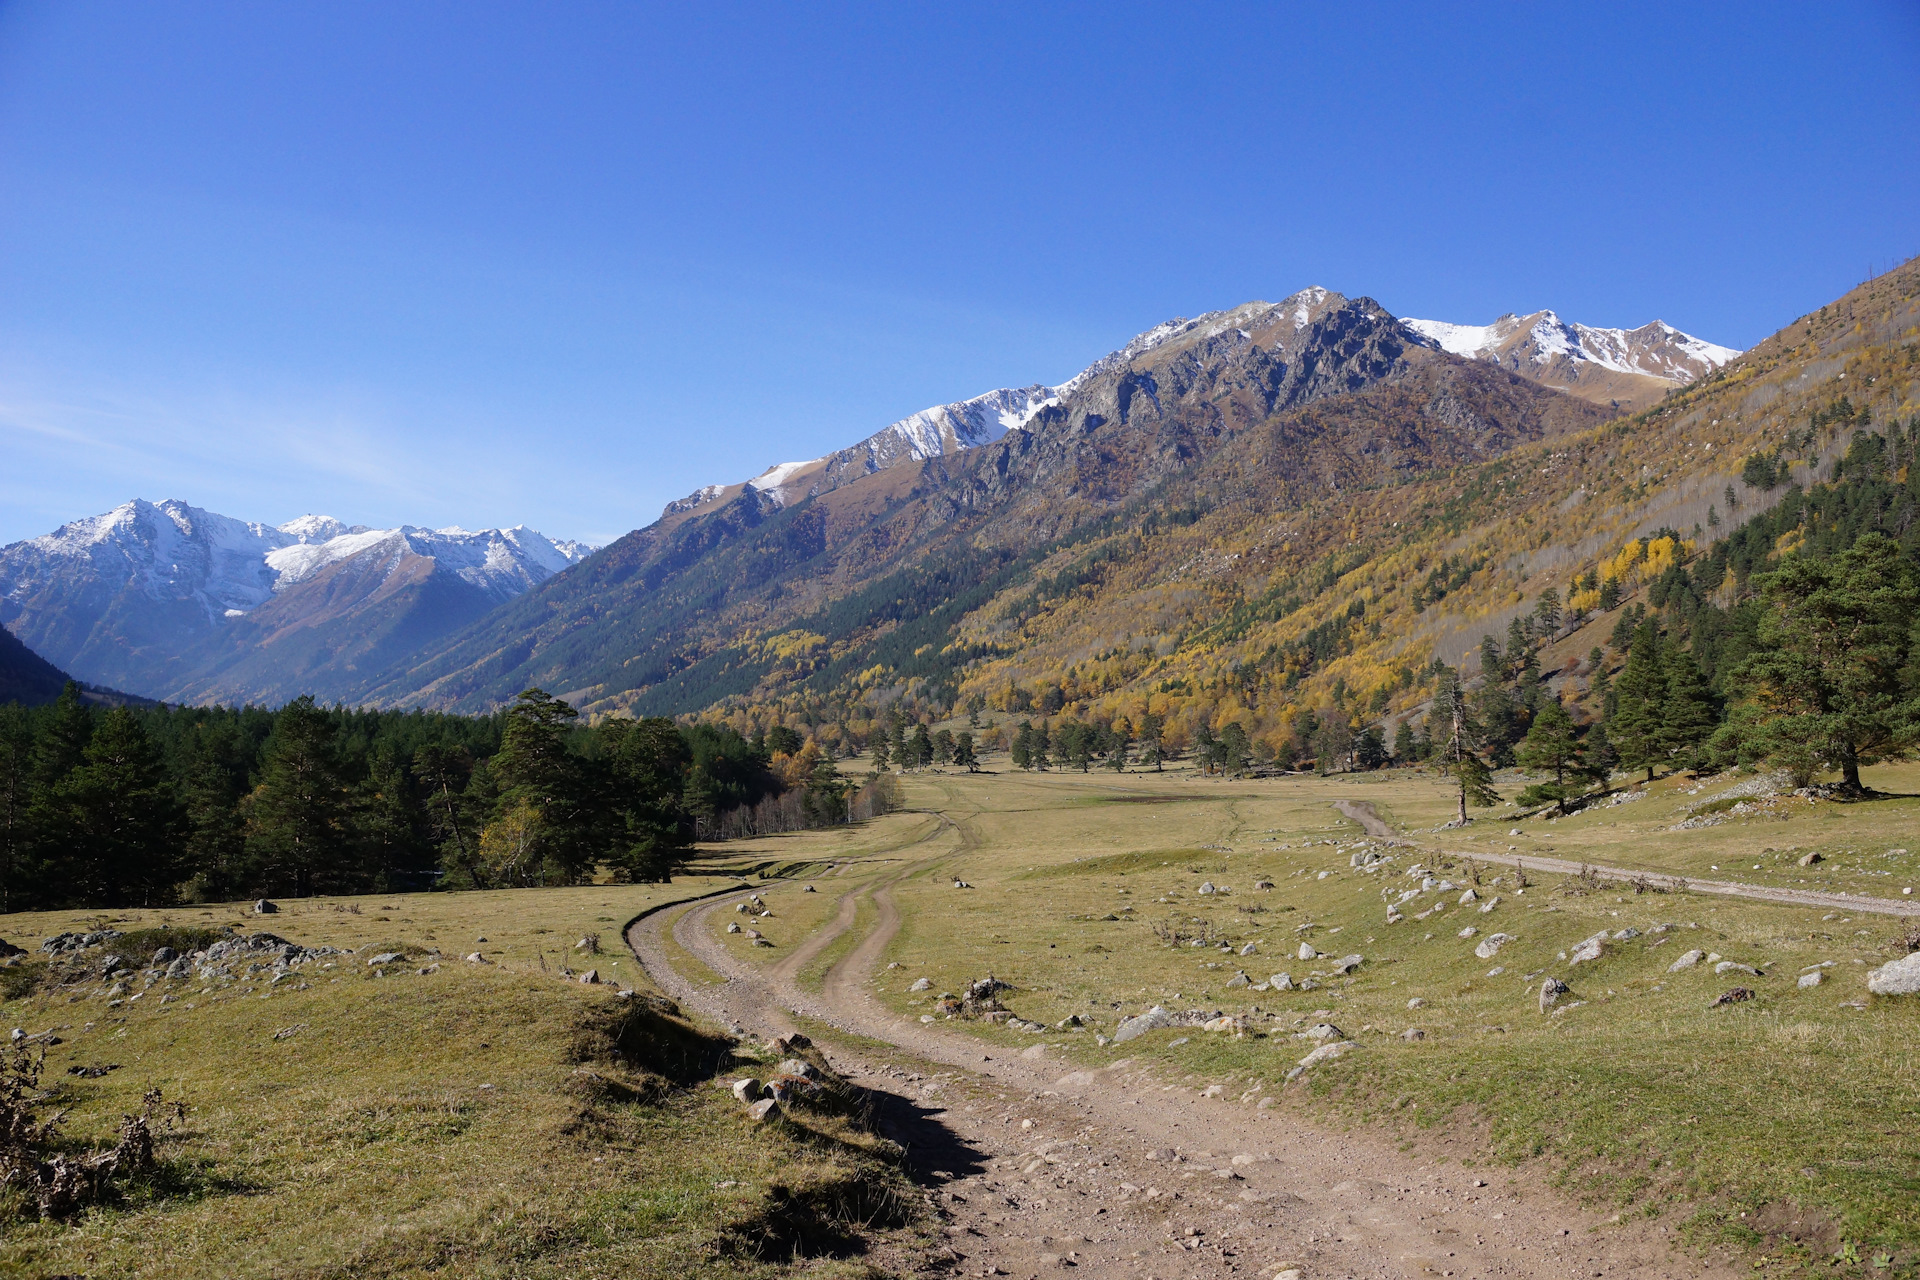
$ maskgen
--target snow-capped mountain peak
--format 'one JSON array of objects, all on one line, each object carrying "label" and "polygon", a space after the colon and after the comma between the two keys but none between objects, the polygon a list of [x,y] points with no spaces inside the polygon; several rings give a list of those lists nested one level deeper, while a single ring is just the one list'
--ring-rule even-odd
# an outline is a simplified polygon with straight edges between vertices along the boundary
[{"label": "snow-capped mountain peak", "polygon": [[329,516],[309,514],[276,526],[234,519],[173,499],[155,503],[135,499],[105,513],[72,522],[48,534],[0,549],[0,599],[23,599],[49,577],[80,575],[117,590],[130,586],[154,600],[194,600],[210,618],[240,617],[327,567],[386,543],[438,561],[465,580],[502,600],[514,596],[591,553],[592,547],[573,541],[556,542],[524,526],[471,532],[455,526],[437,531],[407,526],[384,530],[346,524]]},{"label": "snow-capped mountain peak", "polygon": [[1696,338],[1657,320],[1635,329],[1599,328],[1565,320],[1549,309],[1525,315],[1506,314],[1487,325],[1479,326],[1420,319],[1404,320],[1406,326],[1435,346],[1456,355],[1498,363],[1517,372],[1534,374],[1534,368],[1560,361],[1575,367],[1585,363],[1598,369],[1677,385],[1690,382],[1736,358],[1741,352]]}]

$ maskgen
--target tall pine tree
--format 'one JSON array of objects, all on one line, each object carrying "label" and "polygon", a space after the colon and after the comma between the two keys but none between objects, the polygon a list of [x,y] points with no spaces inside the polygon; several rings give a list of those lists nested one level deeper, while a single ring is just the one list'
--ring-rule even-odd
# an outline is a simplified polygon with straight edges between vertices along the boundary
[{"label": "tall pine tree", "polygon": [[1607,722],[1607,736],[1623,767],[1646,770],[1648,781],[1652,781],[1657,764],[1666,759],[1665,724],[1666,681],[1660,636],[1656,619],[1647,618],[1633,631],[1627,661],[1613,687],[1615,710]]}]

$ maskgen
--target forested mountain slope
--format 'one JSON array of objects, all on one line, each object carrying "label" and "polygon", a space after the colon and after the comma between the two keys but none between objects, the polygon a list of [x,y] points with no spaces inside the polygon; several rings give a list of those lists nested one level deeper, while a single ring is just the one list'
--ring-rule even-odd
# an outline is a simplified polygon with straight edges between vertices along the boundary
[{"label": "forested mountain slope", "polygon": [[1555,438],[1604,421],[1606,411],[1493,366],[1433,349],[1372,301],[1314,290],[1281,304],[1257,304],[1203,318],[1137,352],[1097,363],[1019,430],[963,452],[913,460],[787,503],[751,486],[704,509],[670,514],[475,624],[442,653],[394,674],[369,692],[377,701],[480,711],[536,684],[596,711],[688,711],[731,697],[765,698],[796,689],[844,703],[861,671],[862,688],[920,677],[952,697],[964,665],[954,646],[964,617],[1006,592],[1033,588],[1037,566],[1093,539],[1184,520],[1216,504],[1226,483],[1236,502],[1279,513],[1321,495],[1358,494],[1493,457],[1525,441]]}]

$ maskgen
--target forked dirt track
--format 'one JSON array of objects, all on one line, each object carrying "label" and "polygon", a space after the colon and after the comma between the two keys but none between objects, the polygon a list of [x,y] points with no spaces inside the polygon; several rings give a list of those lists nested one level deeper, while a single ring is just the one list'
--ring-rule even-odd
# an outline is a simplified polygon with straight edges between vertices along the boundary
[{"label": "forked dirt track", "polygon": [[[1588,869],[1599,875],[1628,882],[1640,882],[1656,889],[1709,894],[1782,904],[1901,916],[1920,914],[1920,907],[1910,902],[1859,895],[1746,884],[1739,882],[1698,880],[1663,873],[1614,867],[1531,854],[1498,852],[1478,849],[1445,851],[1454,856],[1473,861],[1528,868],[1556,874],[1578,875]],[[1335,801],[1332,807],[1360,825],[1370,836],[1418,846],[1420,842],[1401,835],[1385,822],[1367,801]]]},{"label": "forked dirt track", "polygon": [[[766,1036],[804,1028],[830,1050],[837,1068],[879,1096],[881,1118],[945,1219],[954,1275],[1203,1278],[1265,1276],[1296,1266],[1304,1277],[1729,1277],[1737,1274],[1725,1260],[1686,1257],[1650,1224],[1610,1225],[1510,1170],[1471,1170],[1400,1150],[1375,1131],[1343,1133],[1309,1123],[1284,1107],[1258,1108],[1296,1055],[1280,1047],[1269,1079],[1176,1082],[1121,1060],[1099,1071],[1072,1070],[1046,1041],[1013,1051],[895,1014],[873,996],[874,974],[903,919],[890,887],[965,853],[971,833],[942,815],[941,826],[898,854],[911,859],[848,889],[829,923],[765,971],[733,957],[714,936],[714,912],[729,910],[747,891],[656,911],[629,926],[627,942],[652,979],[680,1002],[723,1024]],[[818,994],[802,989],[797,977],[835,940],[854,927],[867,896],[877,908],[873,929],[828,971]],[[725,981],[717,984],[675,971],[665,941],[668,929],[680,947]]]}]

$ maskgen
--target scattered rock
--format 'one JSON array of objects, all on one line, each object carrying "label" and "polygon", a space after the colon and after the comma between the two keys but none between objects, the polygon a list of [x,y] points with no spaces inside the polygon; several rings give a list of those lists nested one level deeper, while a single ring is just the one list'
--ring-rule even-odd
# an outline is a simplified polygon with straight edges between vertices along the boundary
[{"label": "scattered rock", "polygon": [[1399,1039],[1409,1042],[1420,1041],[1426,1039],[1426,1033],[1421,1028],[1411,1027],[1400,1033]]},{"label": "scattered rock", "polygon": [[266,899],[261,899],[254,903],[252,909],[253,913],[261,915],[278,913],[279,909],[276,903]]},{"label": "scattered rock", "polygon": [[466,955],[465,960],[470,963],[481,964],[487,964],[491,963],[486,959],[482,953],[477,951]]},{"label": "scattered rock", "polygon": [[804,886],[803,892],[808,893],[813,893],[818,892],[813,884],[808,884]]},{"label": "scattered rock", "polygon": [[749,1107],[748,1112],[753,1120],[760,1123],[768,1123],[780,1117],[779,1102],[773,1098],[764,1098]]},{"label": "scattered rock", "polygon": [[1426,1003],[1424,999],[1419,997],[1414,997],[1409,999],[1406,1006],[1409,1010],[1416,1009],[1423,1007]]},{"label": "scattered rock", "polygon": [[1473,888],[1469,887],[1458,897],[1458,905],[1467,905],[1475,902],[1479,899],[1476,892]]},{"label": "scattered rock", "polygon": [[1540,986],[1538,1000],[1540,1012],[1546,1013],[1558,1002],[1561,997],[1569,993],[1570,988],[1566,982],[1554,977],[1546,977]]},{"label": "scattered rock", "polygon": [[383,952],[369,958],[365,963],[370,967],[391,964],[399,961],[404,958],[401,953],[389,952]]},{"label": "scattered rock", "polygon": [[1297,953],[1297,959],[1304,961],[1310,961],[1319,957],[1317,950],[1309,943],[1303,941],[1299,946]]},{"label": "scattered rock", "polygon": [[929,979],[925,977],[918,978],[909,986],[908,990],[916,992],[929,990],[932,985]]},{"label": "scattered rock", "polygon": [[1224,984],[1231,989],[1245,988],[1251,985],[1251,978],[1243,971],[1238,971]]},{"label": "scattered rock", "polygon": [[1303,1038],[1324,1041],[1338,1040],[1345,1039],[1345,1033],[1336,1026],[1330,1023],[1320,1023],[1296,1034],[1295,1038]]},{"label": "scattered rock", "polygon": [[1457,936],[1461,938],[1471,938],[1477,935],[1479,931],[1477,927],[1469,925],[1458,931]]},{"label": "scattered rock", "polygon": [[1824,979],[1824,972],[1819,969],[1800,975],[1796,983],[1799,988],[1812,988],[1821,985]]},{"label": "scattered rock", "polygon": [[1736,987],[1725,992],[1715,999],[1709,1007],[1714,1007],[1752,1000],[1755,993],[1750,989],[1742,987]]},{"label": "scattered rock", "polygon": [[1253,886],[1255,890],[1262,891],[1271,891],[1274,887],[1273,882],[1263,879],[1255,881]]},{"label": "scattered rock", "polygon": [[1279,973],[1271,976],[1268,981],[1270,988],[1276,991],[1287,991],[1294,989],[1294,984],[1289,974],[1285,973]]},{"label": "scattered rock", "polygon": [[1920,952],[1916,952],[1905,957],[1889,962],[1870,972],[1867,979],[1869,993],[1885,996],[1920,994]]},{"label": "scattered rock", "polygon": [[597,969],[589,969],[580,975],[578,980],[581,984],[588,985],[596,985],[600,983],[601,979]]},{"label": "scattered rock", "polygon": [[1716,974],[1723,974],[1729,971],[1739,971],[1755,976],[1765,976],[1760,970],[1752,966],[1732,961],[1721,961],[1713,967]]},{"label": "scattered rock", "polygon": [[1334,966],[1333,970],[1335,974],[1343,975],[1351,972],[1359,967],[1363,962],[1363,957],[1357,954],[1353,954],[1341,958]]},{"label": "scattered rock", "polygon": [[1604,930],[1584,940],[1572,949],[1569,959],[1571,965],[1596,961],[1604,956],[1609,936],[1608,932]]},{"label": "scattered rock", "polygon": [[740,934],[742,931],[742,926],[736,921],[728,923],[726,930],[727,934]]},{"label": "scattered rock", "polygon": [[1126,1042],[1155,1029],[1174,1025],[1174,1016],[1162,1006],[1155,1005],[1143,1014],[1122,1020],[1117,1027],[1113,1038],[1116,1043]]},{"label": "scattered rock", "polygon": [[1668,973],[1675,973],[1696,966],[1707,956],[1705,951],[1693,948],[1679,957],[1668,967]]},{"label": "scattered rock", "polygon": [[170,964],[178,958],[178,953],[171,947],[162,946],[154,952],[151,961],[152,967],[162,967]]},{"label": "scattered rock", "polygon": [[1496,932],[1481,940],[1475,949],[1475,955],[1481,959],[1492,959],[1506,943],[1514,940],[1514,936],[1501,932]]},{"label": "scattered rock", "polygon": [[1616,941],[1625,941],[1641,936],[1640,931],[1634,928],[1628,927],[1617,931],[1612,934],[1612,939]]},{"label": "scattered rock", "polygon": [[1198,895],[1207,896],[1213,895],[1219,892],[1215,885],[1209,881],[1201,883],[1197,891]]},{"label": "scattered rock", "polygon": [[1257,948],[1257,944],[1250,940],[1239,949],[1238,954],[1243,957],[1250,956],[1256,954]]},{"label": "scattered rock", "polygon": [[1812,851],[1801,856],[1797,861],[1797,865],[1801,867],[1810,867],[1825,860],[1824,855],[1816,851]]},{"label": "scattered rock", "polygon": [[1481,914],[1490,913],[1500,904],[1501,899],[1497,894],[1482,903],[1479,909]]},{"label": "scattered rock", "polygon": [[1296,1069],[1288,1073],[1288,1079],[1323,1062],[1342,1056],[1357,1046],[1355,1042],[1348,1039],[1320,1045],[1300,1060]]}]

